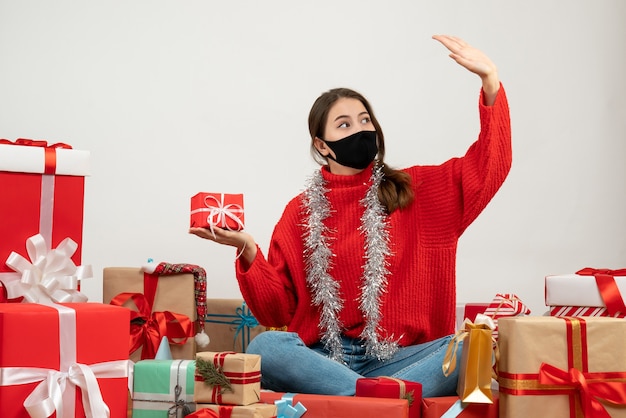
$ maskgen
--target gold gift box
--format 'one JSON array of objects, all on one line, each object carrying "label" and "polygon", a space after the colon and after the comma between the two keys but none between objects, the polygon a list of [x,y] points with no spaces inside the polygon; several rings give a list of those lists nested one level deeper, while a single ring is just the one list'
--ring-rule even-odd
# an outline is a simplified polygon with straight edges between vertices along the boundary
[{"label": "gold gift box", "polygon": [[212,404],[196,404],[196,411],[206,408],[216,412],[220,416],[227,416],[231,418],[271,418],[276,416],[277,412],[277,408],[274,404],[261,403],[249,404],[251,405],[241,406],[220,405]]},{"label": "gold gift box", "polygon": [[[196,368],[194,390],[194,402],[199,403],[206,403],[228,405],[239,405],[244,406],[260,402],[261,355],[227,352],[197,352],[196,357]],[[201,373],[201,365],[202,361],[210,363],[222,379],[229,381],[230,389],[224,385],[216,385],[206,382]]]},{"label": "gold gift box", "polygon": [[[622,319],[601,317],[571,318],[561,318],[545,316],[499,318],[499,356],[498,371],[499,377],[500,417],[507,418],[550,417],[555,418],[583,417],[583,408],[579,388],[576,383],[560,384],[540,384],[539,373],[542,366],[549,365],[561,369],[566,377],[573,369],[580,371],[585,378],[587,386],[608,383],[622,385],[626,383],[626,351],[622,348],[626,337],[626,321]],[[626,407],[622,406],[609,405],[603,402],[602,405],[612,417],[626,417]],[[595,400],[594,395],[586,398]]]},{"label": "gold gift box", "polygon": [[[182,274],[163,275],[159,276],[152,312],[159,312],[168,311],[187,316],[193,323],[196,319],[196,311],[194,275],[190,273]],[[124,292],[139,293],[144,293],[144,271],[137,267],[105,267],[103,271],[103,303],[108,304],[117,295]],[[195,340],[192,335],[185,344],[170,344],[170,349],[173,359],[179,359],[194,360],[196,349]],[[141,360],[142,347],[129,355],[132,361],[136,362]],[[135,311],[137,309],[130,300],[123,305]]]}]

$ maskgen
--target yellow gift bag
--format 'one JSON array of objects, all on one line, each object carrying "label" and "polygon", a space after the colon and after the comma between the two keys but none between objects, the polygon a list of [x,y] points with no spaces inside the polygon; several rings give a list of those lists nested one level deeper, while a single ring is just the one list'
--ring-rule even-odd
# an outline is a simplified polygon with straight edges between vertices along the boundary
[{"label": "yellow gift bag", "polygon": [[464,328],[458,331],[448,346],[442,367],[444,375],[448,376],[455,370],[457,361],[456,356],[458,345],[463,342],[458,381],[457,393],[463,403],[493,403],[491,384],[493,374],[494,354],[494,344],[493,335],[494,323],[492,318],[479,314],[476,318],[474,323],[466,319],[464,323]]}]

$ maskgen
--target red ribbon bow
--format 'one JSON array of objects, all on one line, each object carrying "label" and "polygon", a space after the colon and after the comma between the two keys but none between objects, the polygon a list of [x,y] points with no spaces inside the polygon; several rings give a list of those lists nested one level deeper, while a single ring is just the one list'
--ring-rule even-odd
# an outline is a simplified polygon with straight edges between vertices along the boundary
[{"label": "red ribbon bow", "polygon": [[[152,312],[152,305],[144,294],[127,292],[119,294],[109,302],[113,305],[124,306],[122,305],[131,298],[137,307],[138,311],[131,311],[130,346],[130,354],[143,346],[141,355],[141,359],[154,359],[158,348],[163,337],[166,336],[170,344],[185,344],[188,338],[193,336],[193,329],[191,320],[185,315],[169,312],[171,311],[156,312]],[[174,339],[183,339],[178,342]]]},{"label": "red ribbon bow", "polygon": [[542,363],[539,372],[539,383],[546,385],[566,386],[578,391],[584,416],[590,418],[610,418],[610,414],[606,410],[598,398],[606,402],[616,405],[622,405],[626,404],[626,383],[617,381],[603,380],[611,378],[604,373],[584,373],[575,368],[570,368],[569,372],[558,368],[549,364]]},{"label": "red ribbon bow", "polygon": [[608,313],[612,316],[619,312],[626,313],[626,307],[616,283],[615,282],[614,276],[626,276],[626,269],[619,269],[615,270],[605,269],[598,269],[587,267],[580,270],[575,274],[586,276],[594,276],[602,299],[606,306]]}]

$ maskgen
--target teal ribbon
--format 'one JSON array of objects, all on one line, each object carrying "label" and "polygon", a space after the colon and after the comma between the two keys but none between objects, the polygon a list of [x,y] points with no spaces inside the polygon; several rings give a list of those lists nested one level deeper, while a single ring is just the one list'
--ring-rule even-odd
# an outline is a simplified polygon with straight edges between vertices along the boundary
[{"label": "teal ribbon", "polygon": [[277,407],[277,414],[276,418],[300,418],[307,411],[306,407],[299,402],[294,406],[293,401],[296,394],[292,393],[285,393],[281,398],[281,399],[274,402]]},{"label": "teal ribbon", "polygon": [[[223,314],[213,314],[207,313],[205,320],[205,322],[210,323],[224,324],[233,326],[235,330],[233,345],[233,349],[235,349],[237,340],[241,334],[242,350],[244,353],[250,340],[250,330],[260,325],[259,323],[255,317],[254,317],[244,301],[241,306],[236,308],[235,315]],[[223,318],[227,319],[234,318],[232,321],[209,319],[209,317],[214,318]]]},{"label": "teal ribbon", "polygon": [[455,418],[465,409],[466,405],[465,405],[460,401],[462,400],[458,400],[440,417],[443,418]]}]

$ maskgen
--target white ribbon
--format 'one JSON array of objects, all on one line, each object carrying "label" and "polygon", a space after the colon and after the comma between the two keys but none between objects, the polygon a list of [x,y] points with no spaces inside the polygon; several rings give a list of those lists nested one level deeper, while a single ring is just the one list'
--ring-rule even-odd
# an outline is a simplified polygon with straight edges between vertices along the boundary
[{"label": "white ribbon", "polygon": [[48,251],[45,240],[40,233],[29,238],[26,243],[27,250],[30,261],[19,254],[12,252],[6,260],[6,265],[15,271],[21,273],[21,280],[7,283],[7,291],[10,298],[24,296],[26,302],[47,304],[52,303],[87,302],[87,296],[78,291],[78,284],[80,280],[92,277],[91,266],[76,266],[71,259],[78,246],[71,238],[65,238],[56,249]]},{"label": "white ribbon", "polygon": [[22,367],[0,367],[0,386],[9,386],[40,382],[24,401],[23,405],[32,418],[47,418],[56,412],[58,418],[75,417],[75,395],[76,387],[81,389],[84,412],[87,418],[102,418],[110,416],[110,411],[102,397],[97,378],[128,378],[128,386],[132,388],[132,368],[133,363],[129,360],[121,360],[105,362],[89,365],[81,364],[76,362],[76,312],[69,307],[58,305],[49,305],[59,312],[59,343],[60,357],[58,370],[53,369]]},{"label": "white ribbon", "polygon": [[[240,218],[236,215],[244,212],[242,205],[232,204],[224,205],[225,194],[221,193],[219,201],[215,196],[210,195],[205,196],[204,201],[205,207],[196,209],[191,211],[191,214],[203,212],[209,212],[207,219],[207,223],[213,233],[213,226],[219,226],[231,230],[240,230],[244,229],[244,225]],[[233,220],[238,226],[238,228],[232,228],[226,223],[227,219]],[[214,201],[216,205],[213,205],[208,201]]]}]

